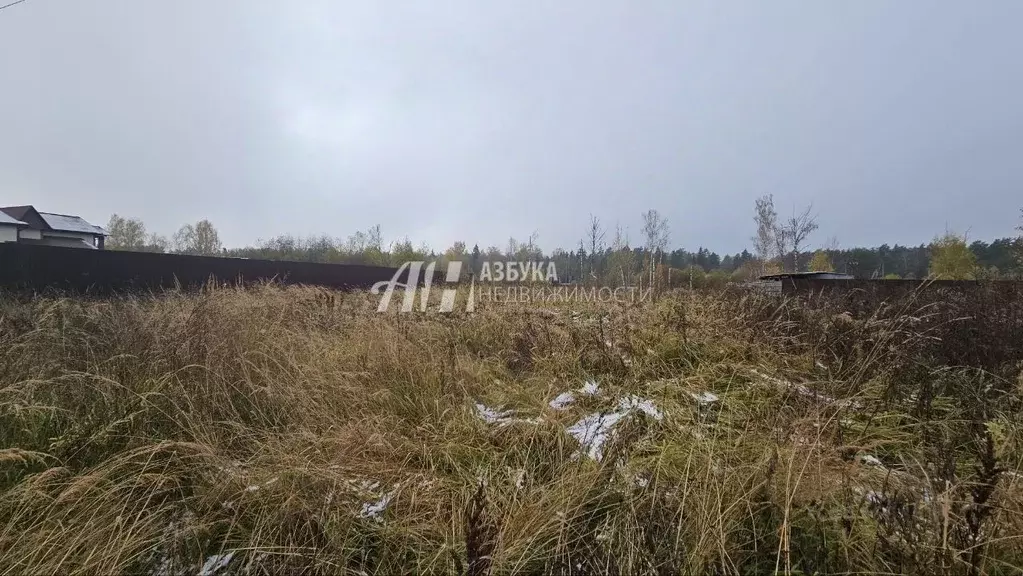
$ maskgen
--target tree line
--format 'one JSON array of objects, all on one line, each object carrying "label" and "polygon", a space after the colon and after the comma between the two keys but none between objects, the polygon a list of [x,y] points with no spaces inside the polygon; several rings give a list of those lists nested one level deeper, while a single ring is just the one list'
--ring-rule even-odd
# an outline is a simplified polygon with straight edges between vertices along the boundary
[{"label": "tree line", "polygon": [[331,263],[350,263],[389,266],[420,260],[463,261],[466,274],[478,274],[484,261],[554,261],[560,281],[631,286],[667,285],[699,287],[753,279],[765,274],[804,271],[832,271],[864,278],[905,278],[986,279],[1023,277],[1023,223],[1017,228],[1021,236],[970,242],[964,235],[947,232],[917,246],[883,245],[872,247],[841,248],[833,237],[811,250],[811,237],[819,228],[812,205],[783,219],[777,214],[771,194],[755,200],[751,249],[723,255],[700,246],[695,250],[670,247],[670,227],[667,219],[656,210],[644,211],[639,237],[635,239],[620,224],[609,230],[597,216],[591,215],[576,249],[558,248],[544,253],[534,231],[524,242],[510,237],[505,247],[491,246],[484,248],[458,241],[441,253],[424,244],[416,245],[406,237],[385,245],[380,225],[343,237],[282,235],[242,248],[224,248],[214,225],[206,219],[182,226],[170,239],[148,232],[142,220],[113,215],[108,224],[107,249]]}]

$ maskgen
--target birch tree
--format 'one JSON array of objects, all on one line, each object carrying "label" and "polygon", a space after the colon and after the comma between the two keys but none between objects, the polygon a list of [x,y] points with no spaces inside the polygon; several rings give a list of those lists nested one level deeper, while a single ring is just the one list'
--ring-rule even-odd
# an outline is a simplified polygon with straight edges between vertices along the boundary
[{"label": "birch tree", "polygon": [[645,245],[648,255],[649,282],[652,288],[657,263],[654,258],[658,254],[662,255],[668,243],[670,233],[667,220],[661,216],[657,210],[651,209],[643,214],[643,231],[646,241]]},{"label": "birch tree", "polygon": [[818,229],[818,225],[816,221],[816,216],[812,214],[812,203],[801,213],[792,215],[786,222],[783,227],[783,233],[787,240],[791,249],[793,266],[791,271],[795,272],[799,272],[799,260],[800,250],[809,236],[811,234]]},{"label": "birch tree", "polygon": [[126,218],[113,213],[107,224],[106,229],[108,235],[105,241],[105,248],[111,250],[133,250],[138,251],[144,248],[147,243],[146,227],[141,220],[134,218]]},{"label": "birch tree", "polygon": [[597,280],[596,263],[600,254],[604,249],[604,244],[605,232],[600,222],[599,218],[591,214],[587,234],[587,239],[590,247],[589,254],[589,274],[592,280]]},{"label": "birch tree", "polygon": [[760,274],[764,274],[768,264],[774,257],[783,257],[786,252],[786,244],[784,232],[780,229],[772,195],[768,194],[756,199],[754,221],[757,228],[756,235],[752,238],[755,253],[760,261]]},{"label": "birch tree", "polygon": [[216,229],[209,220],[203,219],[193,225],[189,224],[182,227],[174,236],[174,242],[175,250],[180,253],[195,255],[215,255],[220,253],[223,247]]}]

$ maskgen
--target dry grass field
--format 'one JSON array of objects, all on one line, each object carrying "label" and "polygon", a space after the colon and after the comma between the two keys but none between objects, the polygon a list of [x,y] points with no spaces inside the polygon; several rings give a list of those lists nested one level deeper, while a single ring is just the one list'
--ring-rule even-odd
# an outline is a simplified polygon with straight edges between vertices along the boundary
[{"label": "dry grass field", "polygon": [[[1020,345],[980,333],[955,310],[908,300],[849,312],[836,302],[795,303],[751,294],[672,294],[631,306],[564,303],[545,307],[490,304],[470,314],[378,314],[372,297],[296,287],[261,287],[102,300],[0,296],[0,575],[41,574],[593,574],[905,573],[1017,574],[1023,567],[1023,484]],[[984,337],[989,354],[972,365],[963,361]]]}]

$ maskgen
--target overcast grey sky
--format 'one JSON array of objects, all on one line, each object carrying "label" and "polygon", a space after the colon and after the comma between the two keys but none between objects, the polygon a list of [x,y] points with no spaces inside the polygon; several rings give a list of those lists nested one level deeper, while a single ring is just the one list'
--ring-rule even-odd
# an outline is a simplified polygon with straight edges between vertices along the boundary
[{"label": "overcast grey sky", "polygon": [[78,214],[100,225],[114,212],[143,219],[150,230],[169,235],[183,223],[209,217],[230,247],[285,233],[341,236],[380,223],[387,241],[406,235],[441,250],[455,240],[505,247],[509,235],[523,240],[535,229],[544,248],[577,246],[592,211],[611,227],[618,220],[638,243],[641,212],[654,207],[669,217],[672,245],[734,253],[750,243],[754,197],[773,192],[781,214],[812,201],[820,215],[814,246],[834,235],[843,246],[926,242],[947,227],[984,239],[1012,235],[1023,201],[1023,1],[911,0],[819,1],[470,0],[390,1],[29,0],[0,13],[0,205],[31,203],[41,210]]}]

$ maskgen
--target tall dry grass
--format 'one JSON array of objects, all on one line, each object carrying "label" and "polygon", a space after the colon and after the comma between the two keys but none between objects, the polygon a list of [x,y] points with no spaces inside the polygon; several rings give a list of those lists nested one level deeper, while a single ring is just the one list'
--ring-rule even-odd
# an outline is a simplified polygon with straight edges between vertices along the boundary
[{"label": "tall dry grass", "polygon": [[[314,574],[433,573],[476,574],[1017,573],[1023,566],[1023,496],[1021,489],[1020,367],[1009,360],[995,368],[950,364],[942,354],[958,316],[912,299],[849,313],[837,302],[786,303],[762,296],[679,294],[632,306],[562,304],[546,309],[490,304],[471,314],[378,314],[366,295],[267,286],[103,300],[2,297],[0,316],[0,574]],[[580,420],[617,416],[597,461],[570,433]],[[573,395],[559,410],[549,403],[566,391]],[[579,390],[587,380],[598,385],[595,395]]]}]

